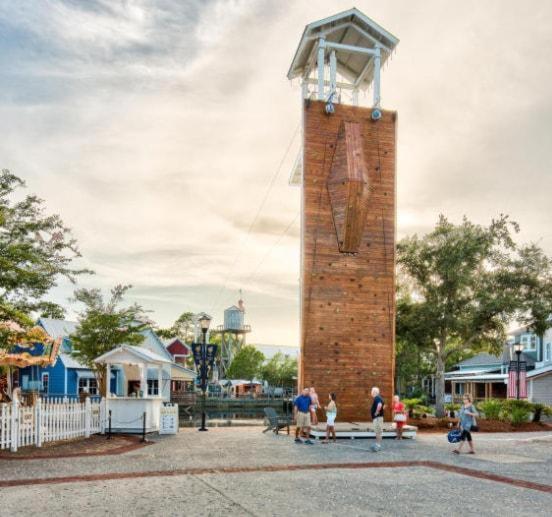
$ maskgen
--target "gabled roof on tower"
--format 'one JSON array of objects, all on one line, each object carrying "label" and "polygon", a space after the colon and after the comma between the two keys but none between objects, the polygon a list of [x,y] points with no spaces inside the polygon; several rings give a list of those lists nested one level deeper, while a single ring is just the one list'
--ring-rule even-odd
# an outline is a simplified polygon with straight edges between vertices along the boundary
[{"label": "gabled roof on tower", "polygon": [[[312,68],[316,58],[317,41],[323,37],[326,41],[341,45],[374,49],[378,45],[381,49],[381,66],[385,63],[400,40],[357,9],[353,8],[341,13],[311,23],[306,26],[287,75],[289,80],[302,76]],[[353,83],[357,83],[357,88],[367,89],[373,80],[374,70],[371,55],[360,53],[343,52],[337,51],[337,72]]]}]

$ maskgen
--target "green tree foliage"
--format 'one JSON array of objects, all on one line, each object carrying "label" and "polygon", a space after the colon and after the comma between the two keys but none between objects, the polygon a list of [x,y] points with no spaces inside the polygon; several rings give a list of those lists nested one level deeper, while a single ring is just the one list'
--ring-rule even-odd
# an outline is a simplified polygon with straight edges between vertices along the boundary
[{"label": "green tree foliage", "polygon": [[505,327],[519,306],[518,283],[513,272],[511,254],[515,248],[510,232],[518,230],[517,225],[509,221],[506,216],[501,216],[487,227],[471,223],[465,218],[459,226],[453,224],[441,215],[435,229],[421,238],[416,235],[403,239],[397,246],[398,267],[408,282],[409,295],[402,300],[404,306],[399,306],[397,332],[399,340],[413,340],[434,357],[436,381],[436,410],[438,418],[444,416],[444,374],[448,357],[470,350],[478,351],[483,349],[496,353],[500,351],[505,339]]},{"label": "green tree foliage", "polygon": [[188,343],[192,343],[194,338],[194,320],[193,322],[194,314],[191,312],[183,312],[177,319],[171,327],[163,329],[157,329],[156,332],[158,336],[164,339],[168,339],[173,337],[177,337]]},{"label": "green tree foliage", "polygon": [[297,371],[297,360],[291,357],[287,357],[279,351],[271,359],[267,361],[260,367],[259,374],[260,378],[272,386],[283,387],[294,387],[296,383]]},{"label": "green tree foliage", "polygon": [[252,380],[259,374],[262,363],[265,359],[264,354],[254,347],[255,346],[247,345],[241,348],[236,354],[231,363],[227,371],[226,376],[229,379],[241,379]]},{"label": "green tree foliage", "polygon": [[110,299],[105,302],[100,289],[80,289],[75,292],[74,299],[84,305],[84,310],[79,314],[77,327],[75,331],[70,337],[73,347],[73,355],[79,360],[93,370],[97,378],[101,394],[105,396],[107,392],[106,370],[104,365],[98,365],[93,361],[101,355],[123,344],[132,345],[138,345],[145,339],[141,333],[150,325],[141,306],[134,304],[130,306],[121,307],[125,294],[131,286],[117,285],[112,289]]},{"label": "green tree foliage", "polygon": [[544,335],[548,328],[552,327],[552,259],[545,255],[541,248],[532,244],[520,249],[516,258],[513,262],[514,274],[519,284],[520,307],[518,320],[533,330],[543,343]]},{"label": "green tree foliage", "polygon": [[22,196],[19,191],[26,185],[21,179],[4,169],[0,173],[0,325],[3,329],[0,333],[0,348],[10,348],[13,337],[10,332],[8,323],[15,323],[24,328],[30,328],[33,324],[32,315],[45,313],[59,315],[63,309],[50,302],[46,302],[42,299],[55,284],[60,276],[74,282],[78,275],[88,271],[71,268],[72,259],[80,256],[76,241],[58,215],[45,215],[43,201],[34,195]]}]

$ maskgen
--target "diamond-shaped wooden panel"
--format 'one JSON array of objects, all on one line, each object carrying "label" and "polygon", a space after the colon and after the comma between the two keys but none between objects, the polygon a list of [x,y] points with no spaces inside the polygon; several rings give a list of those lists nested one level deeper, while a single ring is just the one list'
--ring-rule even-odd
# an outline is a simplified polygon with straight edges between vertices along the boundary
[{"label": "diamond-shaped wooden panel", "polygon": [[360,123],[344,121],[339,130],[335,151],[327,184],[330,199],[333,218],[337,236],[339,251],[345,253],[357,253],[361,243],[368,208],[369,194],[368,171],[364,156]]}]

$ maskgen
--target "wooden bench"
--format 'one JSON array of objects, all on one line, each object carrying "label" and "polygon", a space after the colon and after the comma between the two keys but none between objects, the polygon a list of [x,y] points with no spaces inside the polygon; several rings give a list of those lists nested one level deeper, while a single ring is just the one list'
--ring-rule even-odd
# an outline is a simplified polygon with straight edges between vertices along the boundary
[{"label": "wooden bench", "polygon": [[267,428],[263,430],[263,434],[271,430],[276,434],[278,434],[280,429],[287,428],[287,433],[289,436],[290,432],[291,418],[283,416],[278,416],[274,408],[268,407],[263,409],[269,424]]}]

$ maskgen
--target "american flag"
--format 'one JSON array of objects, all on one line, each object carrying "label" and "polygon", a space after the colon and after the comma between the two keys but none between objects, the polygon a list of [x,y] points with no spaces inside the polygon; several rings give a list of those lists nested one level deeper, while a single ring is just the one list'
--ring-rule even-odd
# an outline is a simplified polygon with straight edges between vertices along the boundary
[{"label": "american flag", "polygon": [[[509,368],[508,385],[508,389],[507,394],[508,398],[517,398],[517,369],[518,365],[517,361],[511,361]],[[527,398],[526,364],[526,362],[520,362],[519,365],[520,372],[519,373],[520,399]]]}]

